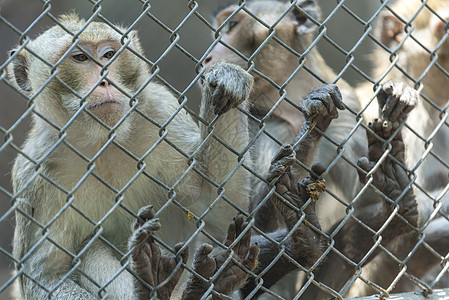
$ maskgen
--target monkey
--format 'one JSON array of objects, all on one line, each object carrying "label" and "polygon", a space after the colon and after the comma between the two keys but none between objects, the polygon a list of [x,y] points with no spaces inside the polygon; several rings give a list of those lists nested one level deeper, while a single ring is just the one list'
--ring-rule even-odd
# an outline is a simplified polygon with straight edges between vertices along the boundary
[{"label": "monkey", "polygon": [[[259,269],[264,271],[278,255],[279,247],[273,240],[279,243],[293,230],[293,235],[287,243],[287,251],[299,262],[305,266],[311,266],[321,254],[322,237],[316,232],[321,228],[315,213],[315,206],[310,204],[304,209],[307,219],[316,229],[314,231],[301,224],[298,229],[294,229],[298,220],[298,215],[284,208],[277,199],[277,206],[286,223],[286,229],[279,229],[267,234],[269,238],[260,234],[252,238],[253,243],[259,245],[261,251]],[[142,299],[146,299],[156,288],[158,297],[169,299],[174,286],[179,279],[179,272],[163,287],[157,288],[158,285],[171,275],[177,265],[175,257],[161,256],[159,248],[152,238],[142,242],[161,226],[158,219],[153,220],[152,206],[143,209],[138,214],[142,220],[147,220],[147,223],[137,222],[133,229],[141,228],[130,240],[131,248],[137,247],[133,257],[134,268],[137,272],[152,288],[143,288]],[[312,173],[300,182],[300,188],[295,187],[297,177],[289,170],[298,157],[292,145],[284,145],[272,160],[266,181],[276,185],[276,190],[282,190],[283,197],[287,197],[296,207],[301,207],[307,200],[306,186],[314,183],[325,170],[323,164],[313,164]],[[310,93],[300,105],[305,113],[305,121],[299,136],[303,137],[299,145],[311,146],[309,142],[319,137],[311,129],[311,122],[325,131],[333,120],[338,117],[338,108],[343,108],[340,91],[336,85],[323,85]],[[264,287],[268,288],[278,280],[281,274],[286,274],[297,267],[287,259],[282,257],[274,266],[265,271],[263,277]],[[204,285],[198,278],[193,277],[182,296],[174,296],[174,298],[193,299],[206,290],[197,288]],[[242,273],[241,276],[234,276],[235,284],[230,280],[223,279],[223,284],[214,290],[219,291],[223,289],[229,294],[230,290],[235,291],[245,283],[246,273]],[[197,250],[194,263],[199,269],[204,269],[203,263],[198,263],[199,257],[205,258],[213,249],[212,245],[205,244]],[[228,231],[227,241],[233,241],[236,234],[236,226],[240,228],[243,221],[236,221]],[[251,250],[249,255],[245,250],[242,255],[238,255],[242,261],[248,261],[247,255],[251,258],[248,262],[253,262],[255,257],[255,249],[243,246],[243,249]],[[243,293],[249,293],[255,288],[253,282],[242,289]],[[214,257],[220,257],[219,261],[223,261],[222,256],[228,253],[222,251]],[[183,247],[182,243],[175,246],[176,253]],[[238,272],[233,268],[229,268],[234,275]],[[247,269],[252,270],[256,267],[251,263],[252,268]],[[205,271],[198,270],[201,275]],[[229,247],[229,242],[223,243]],[[216,265],[213,270],[219,269]],[[244,238],[249,241],[249,236]],[[160,270],[160,274],[154,270]],[[158,276],[161,280],[157,281]]]},{"label": "monkey", "polygon": [[[245,284],[251,271],[259,275],[262,271],[266,274],[261,275],[264,282],[263,286],[268,287],[275,282],[275,276],[279,277],[291,271],[293,266],[287,258],[282,256],[271,266],[278,255],[279,245],[271,241],[261,234],[251,234],[250,225],[241,214],[236,216],[229,226],[227,235],[223,244],[224,248],[214,247],[209,244],[204,244],[197,250],[193,264],[194,273],[191,274],[182,296],[182,300],[193,299],[198,299],[207,295],[210,290],[208,279],[214,283],[212,299],[219,299],[218,294],[230,296]],[[294,174],[290,169],[297,159],[292,145],[283,145],[273,159],[268,174],[267,180],[273,183],[277,195],[273,202],[284,218],[288,228],[267,234],[269,238],[280,244],[286,238],[285,245],[287,254],[299,263],[307,267],[312,266],[322,253],[323,236],[319,233],[320,227],[315,211],[315,204],[324,188],[324,180],[319,179],[325,169],[324,165],[316,162],[312,167],[312,173],[299,182]],[[133,259],[137,265],[144,266],[139,273],[150,286],[155,287],[161,283],[173,273],[173,277],[159,289],[157,295],[159,299],[170,299],[170,295],[183,268],[176,269],[176,257],[162,256],[158,245],[150,235],[161,227],[159,219],[154,217],[152,205],[140,210],[138,216],[146,222],[136,221],[136,226],[142,228],[134,242],[141,243],[139,251],[134,252]],[[260,287],[256,288],[256,281],[251,278],[242,291],[245,298],[259,295],[261,291]],[[242,264],[246,270],[231,261],[225,266],[226,261],[230,256],[228,252],[234,242],[232,257]],[[140,295],[140,299],[149,299],[152,289],[147,289]],[[306,219],[316,230],[301,219],[304,214]],[[183,247],[181,242],[177,248]],[[158,280],[156,274],[161,276]],[[182,255],[187,256],[183,251]]]},{"label": "monkey", "polygon": [[[419,90],[421,99],[414,110],[409,113],[406,123],[408,128],[402,129],[406,154],[407,164],[413,170],[416,177],[416,194],[420,214],[419,227],[426,226],[424,230],[426,243],[442,256],[446,256],[449,246],[446,242],[449,233],[446,231],[449,199],[445,189],[448,183],[448,161],[447,144],[449,131],[442,112],[447,104],[449,78],[447,73],[449,69],[448,44],[444,35],[446,31],[445,26],[448,19],[449,4],[447,1],[431,0],[424,3],[420,1],[396,1],[381,13],[375,25],[375,36],[386,48],[374,50],[371,60],[376,63],[371,78],[377,83],[386,80],[401,81],[412,86]],[[397,273],[397,264],[386,255],[378,256],[367,271],[371,280],[389,291],[400,292],[414,290],[429,289],[425,285],[435,288],[449,287],[447,275],[438,281],[432,282],[441,271],[440,259],[424,247],[420,246],[407,262],[407,273],[424,281],[418,288],[417,283],[404,279],[392,285]],[[376,101],[371,101],[373,93],[373,84],[367,83],[357,88],[357,92],[364,108],[365,119],[370,119],[377,114],[379,109]],[[405,237],[397,240],[396,253],[400,259],[406,258],[419,241]],[[373,293],[365,284],[354,287],[353,295]],[[436,270],[427,281],[423,279],[434,266]],[[388,269],[393,271],[378,273],[375,269]],[[436,208],[436,215],[431,217]]]},{"label": "monkey", "polygon": [[[403,127],[404,119],[417,104],[418,100],[418,94],[415,90],[400,83],[390,81],[383,85],[377,96],[383,113],[377,118],[368,124],[367,132],[369,147],[369,155],[358,160],[358,172],[362,182],[374,186],[382,200],[371,204],[357,210],[344,222],[338,222],[330,232],[333,237],[334,244],[324,263],[319,266],[314,279],[319,285],[310,285],[302,295],[305,299],[320,299],[335,296],[336,292],[342,295],[346,293],[352,280],[357,273],[355,269],[379,257],[379,246],[373,248],[376,242],[380,242],[382,246],[387,248],[404,236],[410,237],[415,236],[421,212],[415,190],[406,168],[406,146],[403,140]],[[381,158],[388,148],[388,156]],[[381,273],[386,276],[387,270]],[[367,176],[372,171],[372,177]]]},{"label": "monkey", "polygon": [[[357,182],[356,157],[368,155],[365,131],[358,128],[357,114],[360,110],[360,104],[352,87],[341,79],[328,67],[315,47],[311,47],[320,14],[316,1],[299,1],[293,5],[279,1],[258,0],[245,3],[243,7],[232,5],[219,12],[214,19],[215,37],[220,40],[205,59],[206,66],[222,61],[249,68],[250,72],[254,77],[255,85],[250,95],[251,103],[249,108],[252,116],[249,121],[255,141],[253,149],[256,172],[262,179],[268,171],[270,163],[280,144],[291,143],[295,145],[298,164],[292,167],[298,178],[303,178],[314,161],[320,161],[329,168],[325,171],[329,195],[318,203],[318,215],[323,230],[327,230],[336,222],[344,217],[346,204],[354,199],[361,187]],[[301,111],[301,102],[311,89],[326,82],[335,82],[337,77],[345,108],[326,130],[326,139],[317,129],[312,131],[317,135],[304,141],[298,131],[303,127],[305,115]],[[250,203],[250,210],[256,211],[255,218],[255,225],[265,232],[272,232],[284,226],[280,217],[273,218],[273,206],[267,195],[267,183],[256,180]],[[276,291],[286,298],[293,298],[295,285],[285,280],[287,286],[279,287]]]},{"label": "monkey", "polygon": [[[215,37],[220,40],[205,59],[205,65],[212,65],[220,60],[244,67],[250,66],[250,71],[255,80],[255,85],[250,95],[251,102],[250,111],[253,117],[249,121],[257,138],[254,148],[257,174],[266,174],[269,168],[270,162],[281,143],[298,143],[298,133],[304,121],[300,106],[301,102],[311,89],[325,82],[334,82],[338,76],[328,67],[315,47],[310,47],[320,14],[316,1],[300,1],[293,5],[279,1],[256,0],[247,3],[241,8],[235,4],[224,9],[217,14],[214,21]],[[303,167],[294,166],[299,178],[303,178],[307,172],[302,167],[311,168],[312,158],[329,166],[326,171],[329,190],[339,199],[330,201],[321,200],[322,209],[318,208],[323,228],[328,228],[344,215],[344,205],[337,205],[338,202],[351,201],[359,188],[352,183],[357,176],[354,158],[367,153],[365,134],[363,130],[354,130],[357,126],[356,115],[360,109],[359,103],[352,88],[341,79],[337,80],[346,108],[330,126],[326,133],[327,138],[318,140],[306,147],[305,143],[295,148],[298,160]],[[280,225],[272,222],[271,213],[272,209],[268,201],[267,206],[261,206],[256,217],[256,226],[268,232]],[[253,193],[251,203],[253,210],[266,194],[266,184],[257,181],[258,191]],[[326,212],[330,206],[336,206],[333,213]]]},{"label": "monkey", "polygon": [[[128,269],[127,248],[132,232],[130,225],[141,207],[152,204],[159,218],[170,218],[171,224],[158,230],[159,237],[170,246],[195,232],[196,222],[187,220],[189,215],[200,216],[212,205],[211,210],[197,221],[215,236],[224,236],[227,225],[237,212],[228,203],[247,211],[250,188],[249,173],[239,166],[241,159],[251,166],[251,157],[243,152],[249,141],[247,116],[238,109],[245,110],[253,81],[252,76],[238,66],[222,63],[212,66],[204,73],[200,123],[195,122],[168,88],[154,80],[136,32],[118,26],[123,35],[102,22],[87,23],[74,14],[60,16],[62,26],[56,25],[11,51],[8,73],[11,84],[21,89],[24,96],[30,99],[31,129],[14,163],[12,174],[16,220],[13,249],[22,299],[93,299],[104,297],[111,299],[136,299],[138,295],[132,270]],[[181,261],[187,255],[178,253]]]}]

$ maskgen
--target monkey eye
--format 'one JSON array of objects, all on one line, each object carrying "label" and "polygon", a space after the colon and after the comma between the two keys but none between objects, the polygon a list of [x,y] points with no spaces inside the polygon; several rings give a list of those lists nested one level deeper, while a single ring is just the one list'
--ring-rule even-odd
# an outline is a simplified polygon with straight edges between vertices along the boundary
[{"label": "monkey eye", "polygon": [[82,62],[88,60],[88,59],[87,55],[83,53],[79,53],[79,54],[72,55],[72,58],[76,60],[77,61]]},{"label": "monkey eye", "polygon": [[102,56],[107,59],[111,59],[115,53],[114,51],[110,50],[111,51],[108,51]]},{"label": "monkey eye", "polygon": [[229,21],[225,26],[223,30],[224,30],[225,33],[227,33],[231,31],[238,23],[238,21]]}]

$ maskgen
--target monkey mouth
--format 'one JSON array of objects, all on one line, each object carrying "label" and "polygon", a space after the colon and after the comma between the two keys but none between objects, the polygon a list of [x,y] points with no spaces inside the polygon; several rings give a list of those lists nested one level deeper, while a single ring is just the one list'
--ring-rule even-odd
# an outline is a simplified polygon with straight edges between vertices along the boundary
[{"label": "monkey mouth", "polygon": [[98,103],[92,105],[87,107],[90,110],[95,109],[104,105],[111,104],[120,104],[119,102],[111,100],[107,100],[109,101],[106,101]]}]

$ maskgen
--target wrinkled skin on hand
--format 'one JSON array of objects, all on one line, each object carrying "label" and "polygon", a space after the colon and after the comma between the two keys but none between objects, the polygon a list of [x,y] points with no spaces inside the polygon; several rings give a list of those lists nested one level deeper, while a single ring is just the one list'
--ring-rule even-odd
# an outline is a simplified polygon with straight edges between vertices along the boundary
[{"label": "wrinkled skin on hand", "polygon": [[[139,275],[142,280],[152,287],[155,288],[172,275],[172,278],[165,284],[154,291],[139,282],[139,287],[140,291],[139,296],[140,300],[148,299],[156,294],[158,299],[167,300],[169,299],[176,285],[180,278],[184,268],[182,266],[176,269],[179,262],[175,256],[163,255],[159,247],[155,242],[154,238],[149,235],[158,230],[161,226],[158,218],[154,218],[154,213],[152,205],[139,209],[138,215],[139,219],[134,223],[134,232],[130,242],[129,248],[136,247],[131,257],[133,270]],[[179,254],[183,262],[187,262],[189,253],[187,248]],[[177,243],[174,248],[177,253],[179,251],[185,243]]]},{"label": "wrinkled skin on hand", "polygon": [[215,114],[220,115],[225,113],[231,109],[237,107],[245,101],[249,97],[254,81],[252,76],[240,67],[235,65],[222,63],[217,63],[211,67],[205,75],[205,77],[202,83],[205,87],[205,92],[210,93]]},{"label": "wrinkled skin on hand", "polygon": [[[228,250],[219,248],[214,250],[212,246],[204,243],[196,253],[193,265],[195,271],[204,278],[209,281],[213,276],[214,291],[228,296],[241,287],[247,281],[248,273],[238,265],[230,261],[224,269],[218,275],[217,273],[229,257]],[[234,252],[232,256],[246,268],[252,271],[256,268],[259,251],[258,245],[251,245],[251,234],[249,230],[240,238],[241,234],[249,224],[243,220],[243,215],[238,215],[230,224],[228,228],[228,233],[224,244],[228,249],[239,237],[240,239],[237,243],[232,249]],[[192,274],[183,295],[183,299],[200,299],[203,294],[208,290],[208,283]],[[220,299],[217,295],[213,294],[212,299]]]},{"label": "wrinkled skin on hand", "polygon": [[[391,147],[390,154],[380,164],[377,169],[373,174],[373,179],[372,183],[375,187],[392,201],[396,201],[399,206],[399,213],[407,219],[412,225],[416,226],[418,219],[417,204],[412,188],[409,188],[401,199],[398,198],[408,186],[410,182],[407,172],[402,165],[405,165],[404,144],[402,140],[402,136],[399,132],[394,139],[390,142]],[[368,127],[376,134],[368,133],[369,150],[369,158],[364,157],[359,160],[357,164],[363,171],[358,170],[360,179],[364,184],[367,180],[366,173],[372,170],[387,149],[387,145],[382,141],[390,138],[393,133],[399,126],[398,122],[383,121],[377,119],[370,123]],[[374,135],[377,134],[381,139],[378,138]]]},{"label": "wrinkled skin on hand", "polygon": [[306,123],[309,127],[312,122],[316,122],[316,126],[323,131],[327,130],[332,120],[338,117],[338,109],[343,110],[345,109],[342,99],[342,96],[338,87],[334,84],[325,84],[315,89],[307,95],[307,97],[301,102],[301,107],[306,119]]},{"label": "wrinkled skin on hand", "polygon": [[[280,194],[283,198],[276,196],[272,197],[272,201],[285,220],[288,230],[293,228],[301,217],[301,213],[298,213],[286,204],[285,199],[292,206],[298,208],[302,208],[308,222],[318,229],[321,229],[315,210],[315,202],[318,198],[321,192],[324,192],[325,188],[324,180],[318,178],[325,171],[325,167],[320,163],[315,163],[312,167],[312,173],[299,182],[294,173],[290,170],[290,166],[295,162],[295,152],[291,145],[283,145],[272,161],[267,180],[271,182],[275,179],[276,192]],[[312,263],[322,254],[321,247],[322,240],[320,235],[305,224],[301,224],[292,236],[292,251],[299,251],[296,255],[304,258]],[[303,207],[312,196],[312,201]]]},{"label": "wrinkled skin on hand", "polygon": [[380,111],[380,118],[392,122],[401,122],[407,115],[416,105],[418,101],[419,97],[417,91],[409,87],[401,82],[397,82],[389,81],[383,85],[380,91],[377,96]]}]

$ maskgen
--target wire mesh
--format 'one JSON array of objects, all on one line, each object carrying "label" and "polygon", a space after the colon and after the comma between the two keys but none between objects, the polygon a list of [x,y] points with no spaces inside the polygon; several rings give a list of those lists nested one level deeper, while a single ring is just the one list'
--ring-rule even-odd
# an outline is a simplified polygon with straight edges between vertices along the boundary
[{"label": "wire mesh", "polygon": [[[0,163],[4,174],[0,179],[0,265],[0,299],[179,299],[205,299],[209,296],[226,299],[340,299],[373,295],[382,299],[398,293],[411,292],[433,297],[449,286],[447,229],[448,219],[447,88],[449,83],[448,38],[449,5],[443,0],[316,1],[296,0],[282,2],[264,1],[181,1],[170,3],[143,1],[89,1],[74,3],[36,1],[19,10],[21,2],[5,1],[0,4],[0,30],[4,40],[0,67],[1,119]],[[307,103],[321,102],[330,111],[336,96],[330,86],[311,92],[323,84],[336,84],[342,92],[344,107],[328,129],[321,126],[330,118],[324,110],[312,117]],[[253,90],[245,91],[246,77],[233,78],[235,70],[213,62],[225,61],[239,65],[255,78]],[[399,117],[388,117],[388,109],[408,111]],[[248,92],[249,100],[239,106],[231,101],[244,98]],[[75,10],[84,20],[61,14]],[[294,162],[286,163],[290,149],[295,149]],[[419,102],[414,106],[412,88],[419,93]],[[316,161],[324,163],[321,171],[311,165]],[[228,107],[216,110],[222,101],[229,101]],[[388,80],[400,81],[388,89]]]}]

